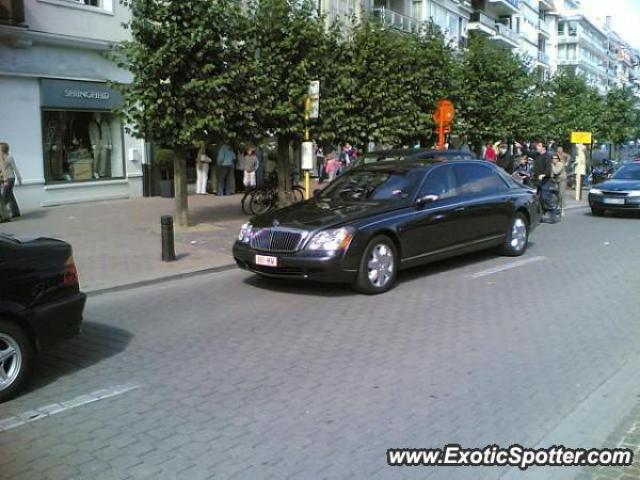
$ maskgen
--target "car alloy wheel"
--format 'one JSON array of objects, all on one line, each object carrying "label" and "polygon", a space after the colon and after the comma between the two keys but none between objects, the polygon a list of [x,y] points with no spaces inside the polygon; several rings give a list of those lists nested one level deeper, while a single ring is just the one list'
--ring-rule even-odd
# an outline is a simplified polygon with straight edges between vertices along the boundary
[{"label": "car alloy wheel", "polygon": [[519,212],[513,217],[508,231],[506,235],[506,239],[501,249],[502,255],[513,256],[521,256],[525,251],[528,244],[528,224],[525,216]]},{"label": "car alloy wheel", "polygon": [[398,266],[398,254],[394,243],[387,235],[379,235],[372,239],[364,250],[360,262],[360,267],[353,287],[360,292],[370,294],[382,293],[390,289],[393,285],[397,276]]},{"label": "car alloy wheel", "polygon": [[394,256],[389,246],[384,243],[379,243],[374,246],[370,253],[367,265],[368,270],[367,275],[371,284],[377,288],[384,288],[391,279],[395,268]]},{"label": "car alloy wheel", "polygon": [[0,391],[7,389],[10,385],[14,383],[19,374],[22,363],[22,353],[16,340],[10,336],[1,332],[0,333]]},{"label": "car alloy wheel", "polygon": [[6,321],[0,320],[0,401],[3,401],[11,397],[19,387],[27,371],[32,351],[32,345],[21,328],[14,324]]},{"label": "car alloy wheel", "polygon": [[521,217],[517,217],[514,221],[512,226],[511,239],[510,245],[515,251],[519,251],[523,249],[526,244],[527,240],[527,227],[525,221]]}]

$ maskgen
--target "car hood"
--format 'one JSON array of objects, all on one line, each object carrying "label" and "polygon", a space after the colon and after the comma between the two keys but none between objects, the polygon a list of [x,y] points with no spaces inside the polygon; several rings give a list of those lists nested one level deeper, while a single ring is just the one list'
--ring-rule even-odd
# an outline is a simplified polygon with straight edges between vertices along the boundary
[{"label": "car hood", "polygon": [[640,190],[640,180],[625,180],[611,179],[597,184],[593,187],[601,190],[614,191]]},{"label": "car hood", "polygon": [[400,202],[344,202],[326,201],[319,199],[314,199],[299,203],[255,217],[251,221],[252,225],[261,228],[280,226],[311,230],[336,226],[388,211],[394,210],[405,206]]}]

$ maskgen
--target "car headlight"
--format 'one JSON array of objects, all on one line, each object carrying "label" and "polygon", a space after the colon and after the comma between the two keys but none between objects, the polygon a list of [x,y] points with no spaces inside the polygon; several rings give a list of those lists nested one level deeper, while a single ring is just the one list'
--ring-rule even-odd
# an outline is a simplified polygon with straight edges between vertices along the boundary
[{"label": "car headlight", "polygon": [[631,190],[633,191],[629,191],[628,196],[629,197],[639,197],[640,195],[640,190]]},{"label": "car headlight", "polygon": [[602,190],[601,190],[597,188],[591,188],[589,192],[591,194],[602,194]]},{"label": "car headlight", "polygon": [[340,228],[336,229],[326,230],[317,233],[313,236],[305,248],[312,250],[335,251],[337,250],[346,249],[349,245],[353,237],[353,234],[351,230],[347,228]]},{"label": "car headlight", "polygon": [[238,241],[242,242],[243,243],[247,243],[251,240],[251,236],[253,232],[253,227],[250,223],[246,223],[241,226],[241,227],[240,231],[238,235]]}]

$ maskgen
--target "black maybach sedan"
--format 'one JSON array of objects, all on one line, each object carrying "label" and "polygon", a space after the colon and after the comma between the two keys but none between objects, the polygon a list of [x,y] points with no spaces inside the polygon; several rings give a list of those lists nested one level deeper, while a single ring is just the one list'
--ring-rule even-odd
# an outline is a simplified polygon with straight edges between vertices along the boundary
[{"label": "black maybach sedan", "polygon": [[6,400],[15,394],[24,380],[33,354],[79,333],[86,297],[79,289],[77,270],[73,259],[71,245],[58,239],[7,235],[0,233],[0,401]]},{"label": "black maybach sedan", "polygon": [[590,189],[588,198],[591,209],[594,216],[600,216],[604,214],[606,210],[622,210],[627,211],[631,210],[640,211],[640,162],[631,162],[622,166],[614,173],[610,179],[596,185]]},{"label": "black maybach sedan", "polygon": [[494,164],[478,160],[427,157],[419,159],[409,150],[404,158],[396,152],[393,160],[372,163],[352,169],[340,176],[310,200],[252,218],[242,228],[232,250],[237,266],[263,276],[309,279],[323,281],[351,283],[356,290],[365,293],[382,293],[393,286],[399,270],[456,255],[498,246],[504,255],[517,256],[525,253],[530,232],[539,224],[541,216],[539,201],[534,191],[518,183]]}]

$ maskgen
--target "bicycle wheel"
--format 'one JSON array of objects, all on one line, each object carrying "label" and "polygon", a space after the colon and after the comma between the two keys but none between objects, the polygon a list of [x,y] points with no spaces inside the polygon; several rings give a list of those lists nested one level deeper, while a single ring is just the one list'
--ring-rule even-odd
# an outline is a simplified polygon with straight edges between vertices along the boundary
[{"label": "bicycle wheel", "polygon": [[248,201],[253,194],[256,190],[254,187],[253,189],[247,190],[244,194],[241,201],[241,207],[244,214],[249,215],[251,214],[250,207],[250,201]]},{"label": "bicycle wheel", "polygon": [[304,200],[305,196],[305,191],[304,187],[296,185],[292,187],[292,190],[294,203],[300,202]]},{"label": "bicycle wheel", "polygon": [[250,203],[249,207],[252,214],[259,215],[267,212],[274,207],[274,196],[272,192],[268,190],[255,190],[251,197]]}]

